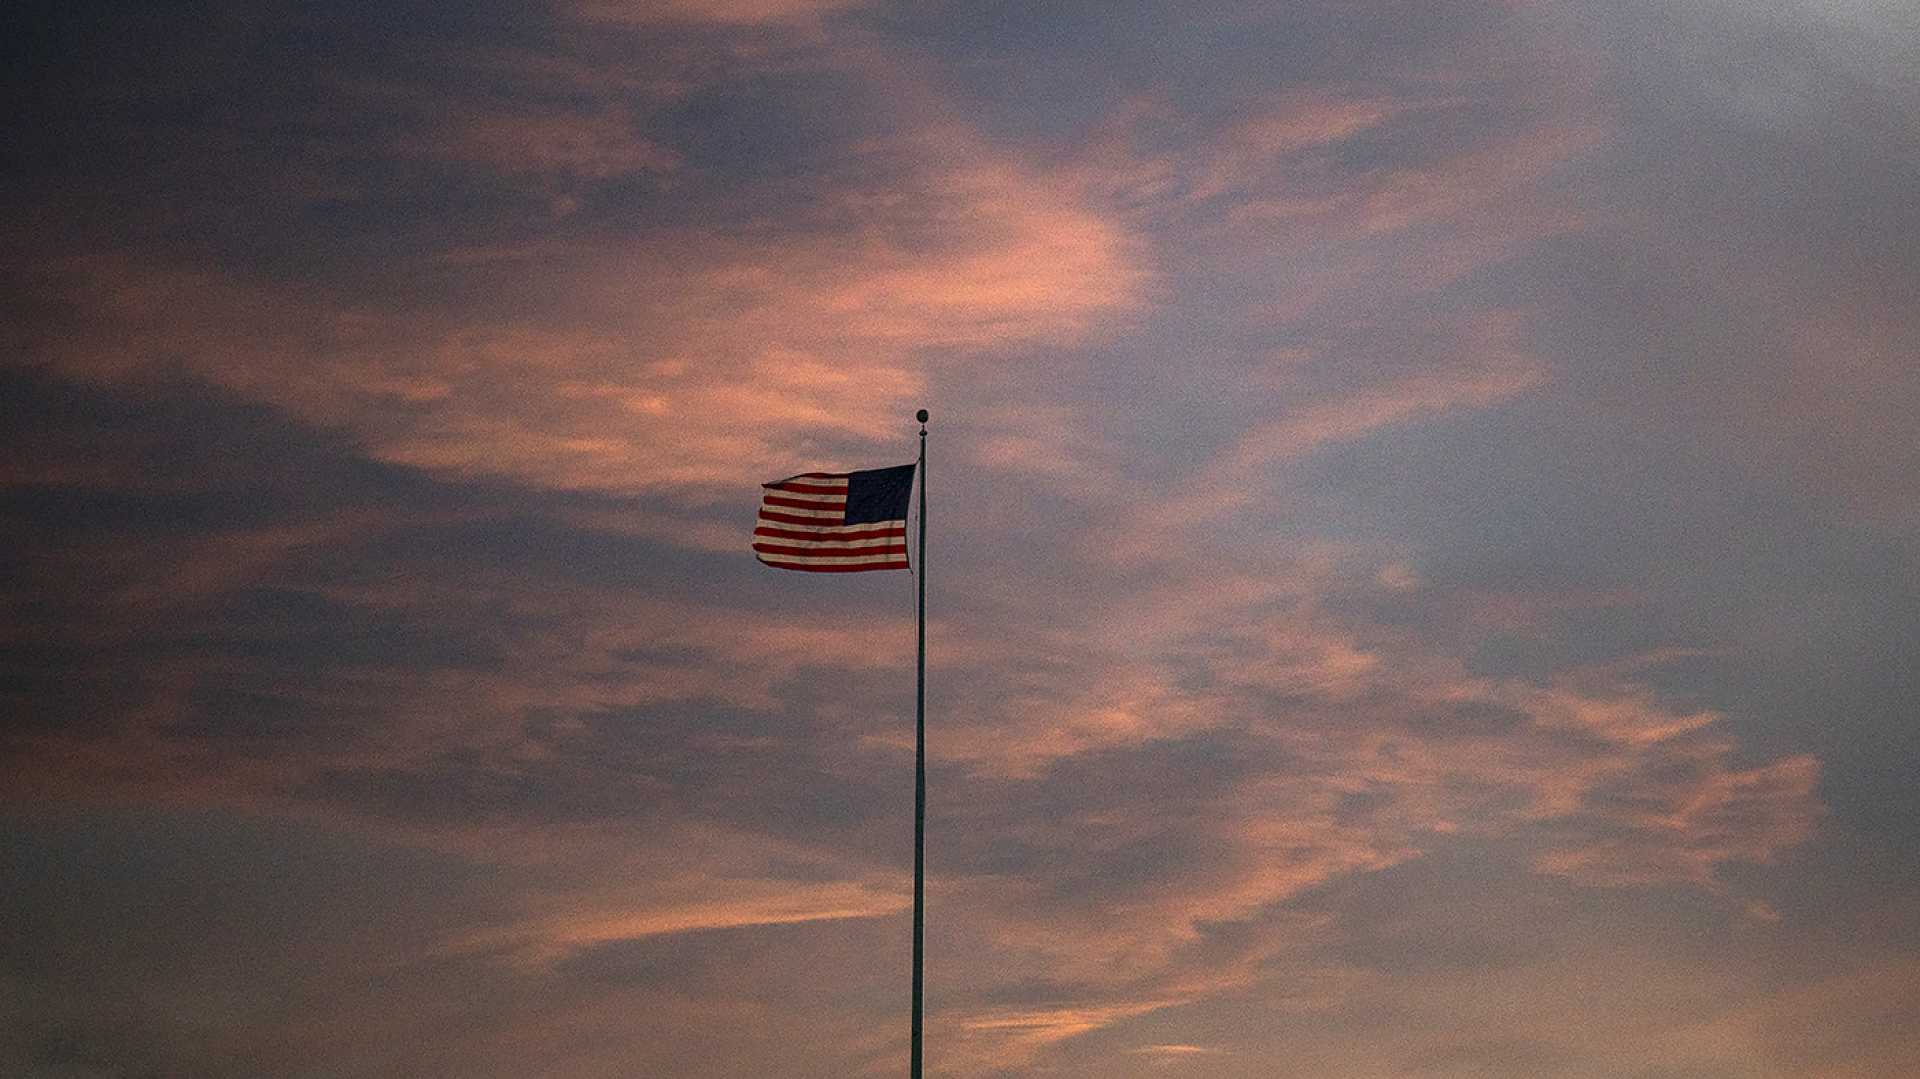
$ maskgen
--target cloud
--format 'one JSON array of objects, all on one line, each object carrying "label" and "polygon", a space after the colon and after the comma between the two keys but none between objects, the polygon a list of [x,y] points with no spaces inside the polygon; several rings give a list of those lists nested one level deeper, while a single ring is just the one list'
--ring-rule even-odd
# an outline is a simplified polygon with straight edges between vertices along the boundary
[{"label": "cloud", "polygon": [[1252,115],[1234,121],[1215,137],[1186,194],[1192,199],[1207,199],[1232,193],[1244,197],[1251,190],[1270,189],[1276,177],[1297,175],[1297,156],[1310,151],[1324,151],[1379,127],[1409,106],[1391,99],[1343,98],[1307,98],[1251,110]]},{"label": "cloud", "polygon": [[635,172],[666,173],[681,167],[681,155],[635,133],[632,120],[616,112],[603,114],[535,114],[481,113],[453,126],[420,150],[453,161],[480,164],[507,175],[546,174],[589,180],[603,180]]},{"label": "cloud", "polygon": [[[1265,970],[1328,933],[1328,926],[1286,918],[1290,904],[1339,881],[1402,867],[1459,838],[1493,839],[1530,851],[1534,871],[1598,887],[1726,887],[1718,871],[1735,863],[1767,862],[1808,839],[1819,816],[1813,760],[1797,756],[1750,768],[1735,767],[1733,743],[1708,733],[1724,717],[1663,706],[1645,687],[1588,674],[1550,687],[1470,677],[1445,657],[1374,628],[1369,643],[1309,599],[1332,584],[1305,571],[1290,582],[1234,588],[1171,580],[1159,594],[1120,589],[1082,604],[1082,622],[1060,632],[1078,658],[1062,663],[1048,645],[1018,642],[992,665],[1016,686],[1028,678],[1017,656],[1044,673],[1048,694],[992,696],[977,691],[982,674],[942,679],[943,720],[934,752],[972,764],[973,778],[952,781],[1007,792],[990,799],[1022,823],[1004,838],[1012,866],[1047,865],[1056,889],[1030,888],[1011,870],[948,888],[940,901],[965,921],[992,928],[977,946],[1024,957],[1005,977],[1057,978],[1076,987],[1051,1008],[965,1007],[984,1060],[1018,1068],[1048,1045],[1226,992],[1275,989]],[[964,838],[960,860],[977,864],[989,854]],[[1230,948],[1213,944],[1223,933],[1251,937]],[[972,811],[960,834],[986,832]],[[1180,776],[1162,789],[1154,774]]]},{"label": "cloud", "polygon": [[[912,636],[899,610],[722,603],[719,593],[676,594],[602,570],[662,557],[641,534],[509,525],[545,509],[479,512],[499,489],[429,482],[400,506],[349,486],[346,504],[301,506],[299,518],[333,526],[306,532],[271,523],[182,545],[204,574],[152,561],[105,611],[161,658],[118,663],[153,679],[156,691],[91,735],[55,730],[16,740],[8,788],[16,798],[251,808],[570,884],[444,935],[449,953],[547,971],[615,946],[691,934],[897,919],[905,895],[888,776],[906,777],[902,689]],[[941,1009],[981,1066],[1021,1066],[1097,1033],[1234,993],[1274,991],[1272,975],[1338,927],[1291,908],[1318,890],[1425,859],[1436,844],[1470,838],[1510,843],[1540,874],[1605,886],[1729,888],[1720,869],[1773,858],[1811,834],[1816,767],[1804,757],[1736,768],[1717,713],[1672,708],[1619,672],[1586,672],[1549,686],[1472,676],[1432,645],[1347,614],[1328,599],[1351,586],[1400,595],[1422,583],[1377,584],[1378,564],[1332,550],[1225,571],[1205,563],[1157,567],[1148,586],[1085,588],[1070,607],[1013,577],[942,608],[934,626],[936,814],[941,836],[934,890],[951,977]],[[1319,1007],[1359,988],[1331,972],[1297,1006]],[[997,999],[1023,977],[1055,982],[1044,1000]],[[192,663],[172,659],[167,624],[191,624]],[[252,483],[299,484],[266,458]],[[1112,573],[1101,563],[1069,562],[1073,581]],[[549,491],[559,521],[577,496]],[[487,549],[514,551],[510,572]]]},{"label": "cloud", "polygon": [[[1796,685],[1864,578],[1898,621],[1905,337],[1889,283],[1813,239],[1898,262],[1819,180],[1897,214],[1814,140],[1754,157],[1647,136],[1648,108],[1701,108],[1697,95],[1620,104],[1623,70],[1589,51],[1611,15],[1563,25],[1557,7],[1470,4],[1378,22],[1353,10],[1216,24],[1036,14],[1051,34],[838,17],[852,4],[582,6],[524,47],[461,53],[479,83],[430,93],[395,71],[323,118],[358,194],[274,202],[295,224],[252,246],[245,215],[132,213],[105,240],[49,208],[63,243],[30,242],[8,266],[19,356],[0,426],[0,525],[6,542],[0,776],[11,841],[46,830],[44,807],[142,817],[123,851],[82,833],[22,879],[44,893],[0,992],[35,1009],[0,1068],[73,1044],[164,1056],[205,1029],[254,1070],[579,1073],[897,1072],[912,744],[910,579],[826,582],[759,571],[741,549],[756,482],[796,468],[899,460],[918,404],[936,411],[931,701],[931,1019],[954,1074],[1160,1074],[1283,1058],[1314,1074],[1887,1071],[1905,1043],[1870,1028],[1912,993],[1899,913],[1871,960],[1804,936],[1863,875],[1859,776],[1806,731],[1856,731],[1851,704]],[[114,907],[237,818],[271,822],[246,857],[178,873],[177,902]],[[239,965],[247,943],[315,974],[173,972],[215,935]],[[257,868],[329,866],[272,903],[218,886]],[[1775,1044],[1855,996],[1870,1003],[1845,1037]],[[336,963],[305,964],[301,903],[338,901],[348,913],[314,931]],[[1251,106],[1210,95],[1244,49],[1260,66]],[[1343,58],[1338,80],[1274,60],[1290,43]],[[1830,494],[1868,538],[1791,525],[1823,507]],[[91,865],[101,877],[63,923],[61,884]],[[444,126],[409,148],[389,137],[446,105]],[[75,977],[47,940],[100,957]],[[193,1005],[205,1026],[142,1027]],[[1804,135],[1793,108],[1761,128]],[[1685,471],[1715,452],[1741,467]]]},{"label": "cloud", "polygon": [[1170,1057],[1174,1058],[1226,1054],[1225,1050],[1190,1044],[1159,1044],[1139,1047],[1128,1051],[1133,1054],[1158,1057]]},{"label": "cloud", "polygon": [[1267,504],[1290,466],[1319,449],[1372,436],[1390,428],[1455,411],[1491,408],[1543,385],[1545,365],[1528,351],[1523,320],[1512,312],[1487,311],[1467,319],[1423,327],[1430,335],[1411,357],[1329,356],[1323,370],[1336,373],[1336,384],[1315,386],[1311,375],[1288,376],[1294,398],[1221,446],[1200,469],[1170,485],[1177,489],[1141,510],[1129,510],[1108,548],[1117,559],[1161,558],[1167,536],[1209,529],[1251,507]]},{"label": "cloud", "polygon": [[774,842],[756,835],[691,824],[673,826],[641,848],[625,850],[619,836],[579,834],[580,844],[560,857],[598,860],[613,857],[623,865],[628,885],[609,884],[600,894],[575,893],[537,900],[513,917],[469,933],[444,945],[450,953],[494,956],[517,964],[552,965],[612,944],[680,934],[899,915],[911,906],[911,889],[896,872],[875,875],[817,845]]},{"label": "cloud", "polygon": [[[578,251],[533,249],[438,269],[486,290],[537,274],[553,304],[507,301],[499,314],[478,320],[433,312],[409,312],[116,256],[66,259],[43,267],[34,279],[38,292],[86,313],[70,335],[43,338],[36,356],[66,374],[119,381],[165,366],[184,368],[235,392],[270,402],[310,422],[345,426],[379,458],[458,476],[501,475],[555,487],[637,492],[759,480],[766,471],[835,463],[827,454],[881,440],[924,394],[930,349],[959,364],[989,348],[1078,341],[1098,331],[1097,319],[1135,305],[1142,276],[1126,235],[1043,176],[973,148],[962,157],[914,159],[905,190],[883,187],[868,193],[881,211],[854,230],[773,232],[756,238],[679,230],[629,243],[600,240]],[[588,166],[544,155],[527,158],[535,168]]]},{"label": "cloud", "polygon": [[1650,774],[1651,767],[1594,791],[1602,822],[1622,832],[1561,846],[1540,855],[1534,863],[1539,870],[1601,885],[1631,885],[1686,880],[1714,887],[1716,867],[1736,862],[1764,863],[1810,838],[1821,813],[1815,795],[1819,766],[1813,758],[1799,755],[1746,771],[1733,771],[1717,763],[1689,769],[1697,773],[1684,782]]},{"label": "cloud", "polygon": [[963,1030],[969,1033],[988,1035],[1009,1043],[1013,1054],[1001,1058],[1010,1061],[1026,1060],[1031,1052],[1051,1044],[1109,1026],[1118,1021],[1139,1016],[1167,1006],[1173,1001],[1146,1001],[1096,1007],[1074,1007],[1008,1012],[965,1020]]},{"label": "cloud", "polygon": [[639,24],[680,22],[743,25],[809,22],[842,10],[864,6],[867,0],[576,0],[570,9],[581,18],[598,21]]}]

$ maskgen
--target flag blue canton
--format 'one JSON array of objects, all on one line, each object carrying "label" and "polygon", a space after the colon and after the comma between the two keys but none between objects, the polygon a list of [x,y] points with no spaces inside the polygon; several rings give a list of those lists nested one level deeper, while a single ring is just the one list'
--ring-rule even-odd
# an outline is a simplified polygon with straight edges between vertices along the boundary
[{"label": "flag blue canton", "polygon": [[887,468],[847,473],[847,491],[845,505],[845,524],[850,525],[898,520],[904,524],[908,512],[915,470],[914,464]]}]

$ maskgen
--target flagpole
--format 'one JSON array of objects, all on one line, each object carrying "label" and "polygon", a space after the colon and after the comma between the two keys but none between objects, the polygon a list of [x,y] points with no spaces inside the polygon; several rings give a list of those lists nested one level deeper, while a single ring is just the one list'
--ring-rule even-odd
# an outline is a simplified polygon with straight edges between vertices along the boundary
[{"label": "flagpole", "polygon": [[922,1079],[922,1016],[924,912],[924,851],[926,796],[925,738],[925,705],[926,489],[926,447],[928,410],[922,409],[915,414],[920,426],[919,460],[916,469],[920,497],[918,535],[916,625],[917,633],[915,821],[910,1079]]}]

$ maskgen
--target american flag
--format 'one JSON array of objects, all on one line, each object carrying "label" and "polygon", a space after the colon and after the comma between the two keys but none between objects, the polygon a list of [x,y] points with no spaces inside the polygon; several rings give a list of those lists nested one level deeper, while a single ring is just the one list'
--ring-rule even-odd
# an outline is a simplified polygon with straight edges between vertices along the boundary
[{"label": "american flag", "polygon": [[908,569],[906,523],[915,467],[910,465],[846,473],[809,472],[765,484],[752,544],[758,561],[777,568],[813,572],[852,572]]}]

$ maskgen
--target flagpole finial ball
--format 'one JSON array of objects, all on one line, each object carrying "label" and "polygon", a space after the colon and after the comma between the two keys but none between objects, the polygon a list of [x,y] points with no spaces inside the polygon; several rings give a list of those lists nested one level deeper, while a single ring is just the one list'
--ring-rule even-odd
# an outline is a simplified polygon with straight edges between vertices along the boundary
[{"label": "flagpole finial ball", "polygon": [[925,409],[919,409],[916,414],[917,421],[923,424],[927,422],[929,418],[929,412]]}]

